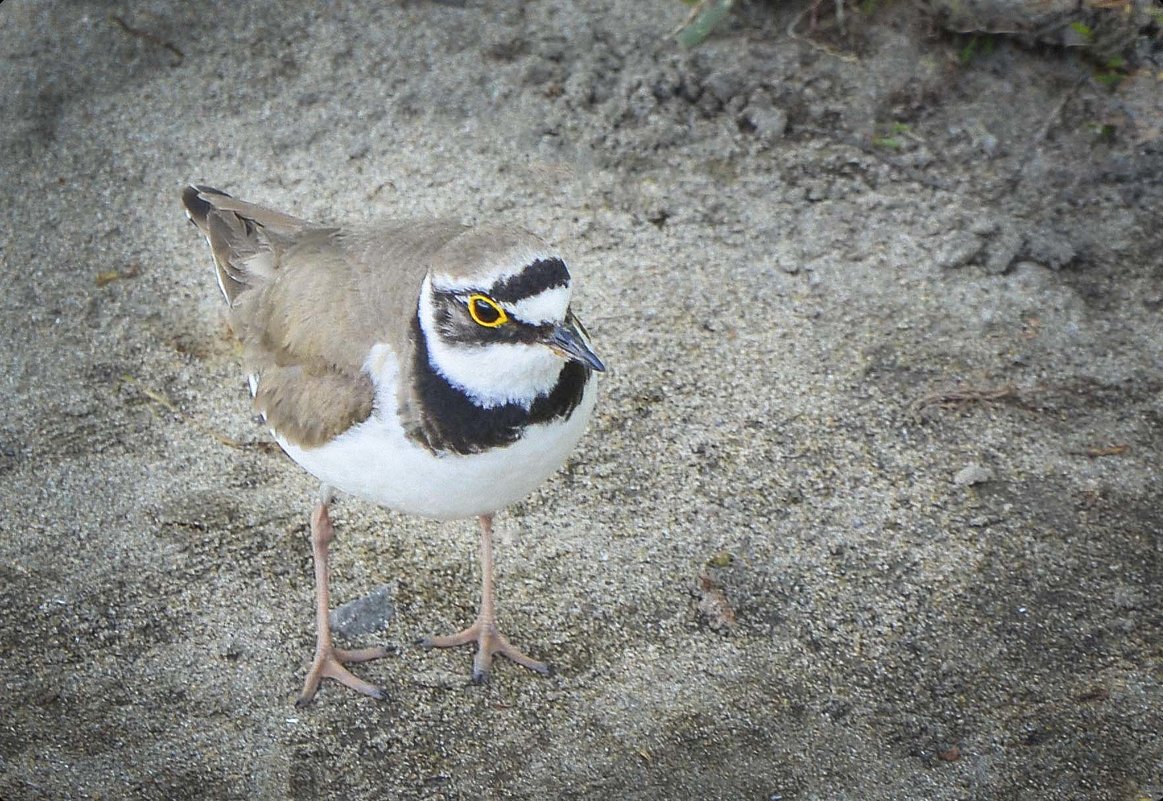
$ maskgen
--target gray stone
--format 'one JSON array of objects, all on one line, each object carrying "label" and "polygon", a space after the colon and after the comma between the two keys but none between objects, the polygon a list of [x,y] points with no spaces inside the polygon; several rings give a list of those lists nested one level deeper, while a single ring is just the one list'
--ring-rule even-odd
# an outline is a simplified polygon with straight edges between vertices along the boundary
[{"label": "gray stone", "polygon": [[395,608],[392,599],[392,588],[387,585],[381,585],[368,594],[333,609],[330,615],[331,625],[334,633],[347,638],[356,638],[383,631],[395,615]]},{"label": "gray stone", "polygon": [[981,484],[992,481],[994,477],[993,471],[988,468],[976,463],[972,463],[959,470],[953,477],[953,483],[958,486],[969,486]]}]

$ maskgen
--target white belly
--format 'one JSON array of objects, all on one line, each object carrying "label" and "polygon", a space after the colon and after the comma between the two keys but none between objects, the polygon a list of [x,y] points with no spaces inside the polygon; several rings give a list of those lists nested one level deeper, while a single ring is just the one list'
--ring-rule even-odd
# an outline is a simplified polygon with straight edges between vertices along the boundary
[{"label": "white belly", "polygon": [[391,381],[377,393],[376,410],[370,418],[324,446],[308,449],[300,448],[276,435],[279,444],[295,461],[328,486],[404,513],[444,519],[461,518],[496,512],[526,496],[564,463],[584,432],[596,400],[596,381],[590,378],[581,401],[569,419],[528,427],[520,440],[505,447],[468,455],[451,454],[437,455],[413,443],[406,436],[397,419]]}]

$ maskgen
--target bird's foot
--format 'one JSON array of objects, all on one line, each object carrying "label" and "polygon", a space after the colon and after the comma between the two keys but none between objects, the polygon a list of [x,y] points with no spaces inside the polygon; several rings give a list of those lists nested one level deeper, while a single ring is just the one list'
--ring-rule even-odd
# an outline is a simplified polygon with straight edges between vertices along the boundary
[{"label": "bird's foot", "polygon": [[488,682],[494,654],[503,656],[518,664],[542,675],[551,675],[551,669],[547,664],[529,657],[510,643],[508,639],[498,631],[495,622],[479,618],[474,624],[455,634],[446,636],[426,637],[419,640],[419,645],[425,648],[444,648],[475,644],[477,648],[473,662],[472,681],[478,684]]},{"label": "bird's foot", "polygon": [[353,650],[337,649],[330,645],[321,645],[317,647],[313,665],[308,672],[301,695],[296,702],[296,706],[301,707],[305,706],[313,700],[323,679],[328,678],[334,679],[350,689],[378,700],[382,700],[387,696],[380,688],[352,674],[344,665],[377,659],[387,656],[389,651],[382,647],[372,647]]}]

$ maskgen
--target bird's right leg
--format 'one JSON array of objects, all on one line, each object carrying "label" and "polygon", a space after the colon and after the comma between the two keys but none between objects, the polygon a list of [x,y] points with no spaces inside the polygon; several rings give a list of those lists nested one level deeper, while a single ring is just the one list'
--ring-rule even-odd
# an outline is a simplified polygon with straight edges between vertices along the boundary
[{"label": "bird's right leg", "polygon": [[328,554],[329,545],[335,536],[329,516],[330,491],[325,488],[321,498],[314,508],[311,517],[311,529],[316,591],[316,627],[317,641],[314,659],[305,681],[303,690],[295,705],[302,707],[311,702],[324,678],[331,678],[356,691],[379,700],[385,698],[384,692],[374,685],[357,677],[345,668],[344,664],[374,660],[385,656],[389,653],[383,646],[351,650],[338,649],[333,646],[330,624]]}]

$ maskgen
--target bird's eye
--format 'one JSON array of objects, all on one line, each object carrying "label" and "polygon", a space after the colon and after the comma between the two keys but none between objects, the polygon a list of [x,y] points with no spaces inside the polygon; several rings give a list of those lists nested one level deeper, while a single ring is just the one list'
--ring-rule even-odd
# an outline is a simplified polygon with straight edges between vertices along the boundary
[{"label": "bird's eye", "polygon": [[496,328],[506,323],[509,319],[507,314],[497,302],[485,295],[479,294],[473,294],[468,299],[468,311],[474,322],[486,328]]}]

